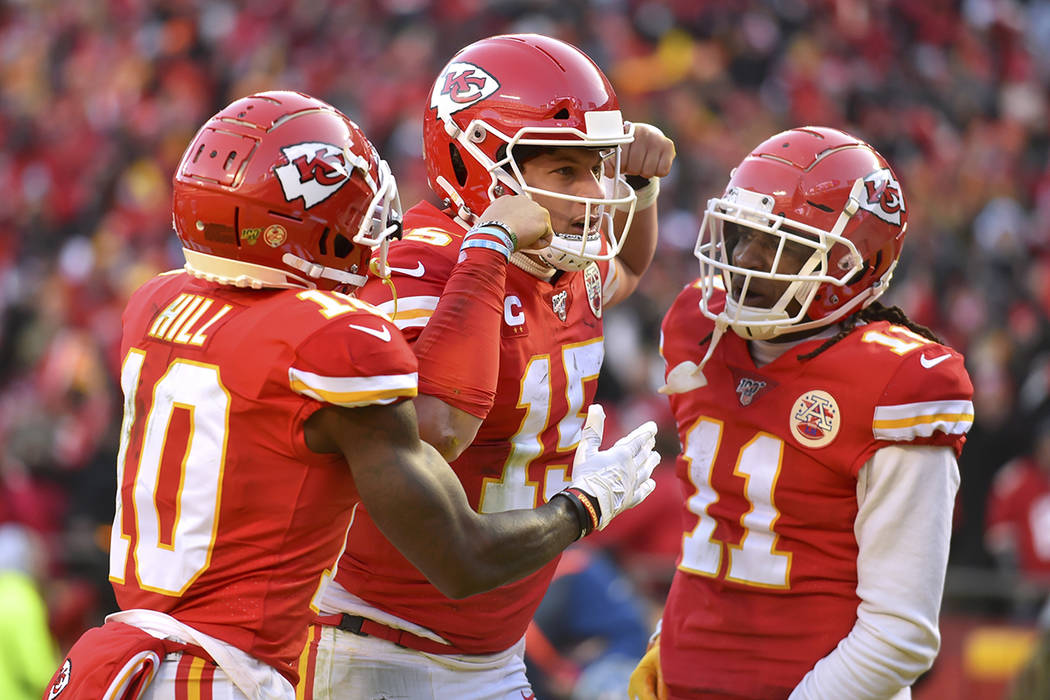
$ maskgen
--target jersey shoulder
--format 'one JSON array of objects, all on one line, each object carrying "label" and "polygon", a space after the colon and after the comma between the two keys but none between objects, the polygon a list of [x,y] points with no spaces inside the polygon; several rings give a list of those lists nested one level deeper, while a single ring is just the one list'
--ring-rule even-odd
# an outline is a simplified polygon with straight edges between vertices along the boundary
[{"label": "jersey shoulder", "polygon": [[371,304],[351,296],[329,291],[312,290],[290,291],[275,296],[267,302],[266,314],[270,327],[279,333],[287,333],[291,361],[288,368],[288,378],[292,390],[323,402],[347,407],[390,403],[417,395],[417,362],[410,348],[390,318]]},{"label": "jersey shoulder", "polygon": [[929,339],[904,327],[883,320],[858,327],[844,339],[834,356],[844,371],[851,372],[858,382],[868,383],[870,392],[876,396],[871,428],[877,439],[896,442],[915,442],[937,444],[951,443],[953,437],[961,437],[971,428],[973,420],[973,387],[961,354],[947,346]]},{"label": "jersey shoulder", "polygon": [[404,232],[401,240],[393,242],[390,247],[390,259],[407,262],[421,261],[430,266],[422,276],[436,276],[443,268],[448,274],[458,258],[459,249],[466,231],[453,219],[428,202],[421,202],[407,211],[404,216],[403,225]]},{"label": "jersey shoulder", "polygon": [[[702,314],[699,306],[702,295],[701,281],[698,279],[683,288],[664,317],[661,326],[660,351],[668,367],[672,367],[684,361],[695,361],[704,354],[700,350],[709,340],[714,327],[713,322]],[[722,292],[715,292],[720,298]],[[722,303],[717,298],[716,303]]]},{"label": "jersey shoulder", "polygon": [[139,319],[144,320],[156,313],[158,305],[164,304],[163,299],[177,295],[192,279],[190,275],[183,270],[179,269],[159,274],[146,281],[132,292],[124,308],[123,317],[125,328],[129,324]]},{"label": "jersey shoulder", "polygon": [[388,254],[389,281],[372,276],[357,293],[357,297],[374,304],[391,317],[398,328],[412,336],[418,333],[426,324],[436,307],[440,296],[457,260],[464,231],[455,221],[427,202],[422,202],[405,213],[403,239],[391,243]]},{"label": "jersey shoulder", "polygon": [[284,297],[281,302],[297,315],[312,314],[316,317],[310,333],[302,335],[294,348],[289,377],[292,389],[303,395],[328,403],[344,406],[393,403],[401,399],[417,396],[418,366],[415,356],[392,319],[368,302],[343,294],[311,290]]}]

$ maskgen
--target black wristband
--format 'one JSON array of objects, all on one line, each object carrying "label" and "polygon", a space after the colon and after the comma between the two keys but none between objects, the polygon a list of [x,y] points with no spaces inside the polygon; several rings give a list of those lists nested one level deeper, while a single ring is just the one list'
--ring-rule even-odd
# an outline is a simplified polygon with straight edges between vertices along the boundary
[{"label": "black wristband", "polygon": [[555,494],[555,496],[564,496],[571,504],[576,515],[580,533],[576,539],[578,541],[591,532],[591,518],[585,506],[578,496],[574,493],[569,491],[562,491]]},{"label": "black wristband", "polygon": [[591,530],[598,529],[602,516],[600,503],[597,498],[578,488],[570,488],[565,490],[578,496],[581,500],[585,498],[584,506],[591,520]]},{"label": "black wristband", "polygon": [[649,185],[651,179],[637,175],[626,175],[625,179],[627,183],[633,190],[638,191]]}]

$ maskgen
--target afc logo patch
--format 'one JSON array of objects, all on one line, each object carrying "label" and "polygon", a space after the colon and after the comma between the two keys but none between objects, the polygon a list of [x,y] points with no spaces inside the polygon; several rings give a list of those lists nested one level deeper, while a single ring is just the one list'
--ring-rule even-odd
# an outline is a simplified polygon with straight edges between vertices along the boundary
[{"label": "afc logo patch", "polygon": [[789,417],[790,431],[797,441],[804,446],[814,448],[826,446],[834,440],[841,425],[841,416],[836,400],[828,393],[821,390],[811,390],[800,395],[793,404]]},{"label": "afc logo patch", "polygon": [[863,181],[864,189],[860,199],[860,208],[870,212],[888,223],[900,226],[902,213],[906,210],[899,183],[888,169],[881,169],[866,176]]},{"label": "afc logo patch", "polygon": [[430,107],[437,110],[437,118],[445,122],[454,113],[470,106],[492,95],[500,86],[498,80],[477,65],[464,62],[454,62],[449,64],[435,82],[431,96]]},{"label": "afc logo patch", "polygon": [[307,142],[280,148],[289,163],[275,167],[274,172],[280,183],[286,200],[290,202],[301,197],[307,209],[327,199],[347,182],[355,168],[361,170],[372,192],[376,192],[376,185],[371,178],[367,160],[333,144],[318,142]]}]

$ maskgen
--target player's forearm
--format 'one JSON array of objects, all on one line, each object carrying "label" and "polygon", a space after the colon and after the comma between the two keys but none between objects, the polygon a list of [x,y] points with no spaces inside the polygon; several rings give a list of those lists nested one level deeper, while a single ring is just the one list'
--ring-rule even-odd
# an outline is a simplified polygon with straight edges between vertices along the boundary
[{"label": "player's forearm", "polygon": [[581,531],[576,512],[566,498],[557,498],[538,509],[522,509],[492,514],[463,513],[460,506],[449,509],[460,514],[452,519],[443,514],[423,529],[431,535],[426,539],[403,546],[394,542],[433,584],[446,596],[456,599],[478,594],[518,580],[534,572],[550,561],[580,536]]},{"label": "player's forearm", "polygon": [[947,559],[954,496],[958,486],[958,471],[951,449],[932,447],[891,447],[880,450],[861,471],[858,492],[859,509],[855,529],[860,553],[858,557],[858,593],[861,598],[856,625],[832,653],[819,661],[790,696],[791,700],[842,697],[870,700],[892,698],[909,686],[933,663],[940,641],[937,623]]},{"label": "player's forearm", "polygon": [[[628,234],[616,259],[620,267],[618,274],[618,283],[614,292],[605,302],[606,307],[611,307],[629,296],[637,287],[641,277],[648,268],[654,258],[657,242],[657,208],[655,204],[640,211],[636,211]],[[626,218],[622,212],[617,212],[615,219],[616,230],[621,230]]]},{"label": "player's forearm", "polygon": [[473,595],[513,582],[534,572],[549,562],[579,537],[581,532],[576,512],[566,498],[553,498],[550,502],[537,509],[522,509],[479,516],[478,528],[471,534],[467,533],[457,552],[459,560],[455,567],[459,579],[456,583],[458,597]]},{"label": "player's forearm", "polygon": [[[432,316],[414,344],[413,349],[419,361],[419,392],[430,395],[483,420],[493,403],[498,375],[500,331],[503,315],[503,300],[506,275],[507,259],[497,251],[481,248],[469,248],[460,253],[463,257],[457,264],[447,282]],[[451,424],[444,429],[455,429]]]},{"label": "player's forearm", "polygon": [[[356,440],[349,440],[344,451],[351,463],[362,500],[380,531],[437,589],[450,598],[463,598],[520,579],[544,565],[580,535],[580,520],[567,498],[556,498],[539,509],[523,509],[483,515],[472,509],[457,477],[429,443],[410,440],[390,451],[376,441],[369,446],[367,433]],[[389,424],[412,413],[402,410],[385,412]],[[396,424],[392,432],[403,433]]]}]

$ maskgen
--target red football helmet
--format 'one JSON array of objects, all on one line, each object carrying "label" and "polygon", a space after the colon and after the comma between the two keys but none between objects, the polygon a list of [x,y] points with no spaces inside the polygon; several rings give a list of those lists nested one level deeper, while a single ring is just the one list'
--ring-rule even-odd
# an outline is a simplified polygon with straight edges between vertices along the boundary
[{"label": "red football helmet", "polygon": [[357,125],[330,105],[298,92],[272,91],[239,99],[214,116],[200,129],[183,156],[173,179],[173,224],[183,245],[187,271],[208,280],[245,287],[357,287],[363,284],[372,249],[381,248],[380,265],[384,265],[387,238],[400,232],[401,211],[395,181],[388,167]]},{"label": "red football helmet", "polygon": [[[885,159],[868,144],[839,130],[821,127],[807,127],[781,132],[756,147],[733,172],[724,195],[709,201],[694,254],[700,259],[703,293],[700,310],[708,317],[724,323],[745,338],[766,339],[782,334],[830,325],[870,304],[886,290],[899,257],[907,224],[907,212],[901,186]],[[765,270],[742,261],[743,252],[733,255],[738,242],[757,238],[767,251]],[[726,289],[725,308],[719,311],[709,307],[715,289]],[[782,294],[768,296],[771,282],[779,288],[788,283]]]},{"label": "red football helmet", "polygon": [[[614,91],[603,73],[583,52],[568,44],[539,34],[493,36],[476,42],[458,52],[439,74],[424,112],[424,155],[430,188],[450,203],[457,215],[469,224],[497,197],[506,193],[540,194],[588,204],[584,231],[596,230],[601,222],[610,245],[603,247],[599,235],[556,235],[551,247],[540,256],[562,269],[578,269],[591,260],[612,258],[620,251],[637,199],[620,174],[620,146],[633,141],[633,126],[624,123]],[[616,168],[607,196],[600,198],[581,197],[531,187],[524,182],[514,148],[522,146],[577,146],[604,149]],[[628,211],[627,226],[617,235],[610,224],[612,205]]]}]

